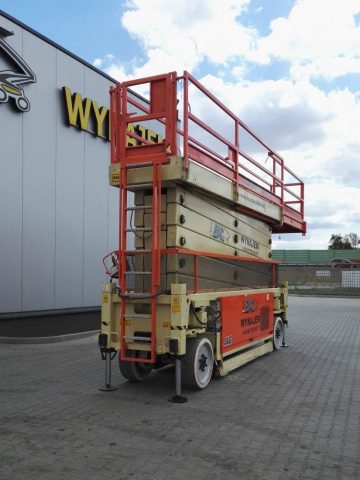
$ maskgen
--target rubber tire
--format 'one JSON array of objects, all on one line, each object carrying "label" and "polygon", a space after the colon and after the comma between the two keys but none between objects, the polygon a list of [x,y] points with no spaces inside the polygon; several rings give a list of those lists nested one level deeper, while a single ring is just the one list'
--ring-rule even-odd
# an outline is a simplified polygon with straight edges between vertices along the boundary
[{"label": "rubber tire", "polygon": [[274,350],[278,350],[282,347],[283,343],[284,335],[284,323],[281,317],[276,317],[275,320],[273,338],[273,342]]},{"label": "rubber tire", "polygon": [[[207,337],[199,337],[188,339],[186,349],[186,356],[184,362],[182,376],[183,385],[189,388],[199,390],[203,389],[207,387],[211,379],[214,367],[214,357],[212,345]],[[199,360],[198,355],[199,350],[206,345],[209,348],[210,356],[206,358],[208,368],[208,374],[202,383],[198,378],[196,374],[196,364]]]},{"label": "rubber tire", "polygon": [[[147,363],[127,361],[122,361],[119,355],[119,368],[122,375],[128,380],[132,382],[140,382],[146,379],[150,374],[152,370],[152,365]],[[143,352],[139,351],[127,351],[126,354],[128,356],[137,356]]]}]

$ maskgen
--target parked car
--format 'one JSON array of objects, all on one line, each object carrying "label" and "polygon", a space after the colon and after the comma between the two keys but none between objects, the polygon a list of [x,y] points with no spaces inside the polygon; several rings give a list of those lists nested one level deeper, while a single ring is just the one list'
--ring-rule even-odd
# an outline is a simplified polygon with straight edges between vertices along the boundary
[{"label": "parked car", "polygon": [[343,268],[350,267],[350,268],[354,266],[355,264],[355,263],[348,259],[340,258],[335,258],[329,260],[328,264],[333,267],[338,267]]}]

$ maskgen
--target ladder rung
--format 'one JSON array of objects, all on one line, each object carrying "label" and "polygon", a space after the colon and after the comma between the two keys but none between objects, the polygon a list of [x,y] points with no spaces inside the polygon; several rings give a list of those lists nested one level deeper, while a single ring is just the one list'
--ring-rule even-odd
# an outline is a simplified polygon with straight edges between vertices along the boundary
[{"label": "ladder rung", "polygon": [[126,271],[123,273],[127,274],[140,275],[151,275],[152,272],[150,271]]},{"label": "ladder rung", "polygon": [[149,343],[151,342],[151,338],[149,337],[131,336],[125,336],[124,338],[126,342],[144,342]]},{"label": "ladder rung", "polygon": [[144,210],[145,209],[152,209],[152,206],[146,205],[140,205],[138,206],[134,206],[126,208],[127,211]]},{"label": "ladder rung", "polygon": [[136,228],[132,228],[126,229],[126,232],[150,232],[153,230],[149,227],[138,227]]},{"label": "ladder rung", "polygon": [[133,292],[135,293],[128,292],[123,295],[123,296],[127,298],[135,298],[133,299],[142,298],[152,298],[150,292],[146,293],[139,293]]},{"label": "ladder rung", "polygon": [[151,314],[126,314],[123,316],[127,319],[131,319],[132,318],[136,319],[147,318],[151,318]]},{"label": "ladder rung", "polygon": [[153,188],[153,184],[151,183],[143,183],[141,184],[127,185],[125,188],[129,190],[138,190],[147,189],[151,189]]},{"label": "ladder rung", "polygon": [[127,249],[126,254],[139,253],[151,253],[151,250],[147,249],[138,249],[134,250],[128,250]]},{"label": "ladder rung", "polygon": [[153,165],[153,163],[152,161],[148,161],[146,162],[142,162],[127,164],[127,167],[131,169],[132,168],[134,168],[146,166]]}]

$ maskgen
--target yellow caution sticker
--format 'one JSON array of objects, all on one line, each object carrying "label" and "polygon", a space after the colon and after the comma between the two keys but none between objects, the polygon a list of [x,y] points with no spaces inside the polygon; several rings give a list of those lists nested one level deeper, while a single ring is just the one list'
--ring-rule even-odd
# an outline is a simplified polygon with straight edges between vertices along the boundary
[{"label": "yellow caution sticker", "polygon": [[162,327],[165,328],[169,328],[170,326],[170,322],[166,321],[162,322]]},{"label": "yellow caution sticker", "polygon": [[180,312],[180,301],[179,297],[173,297],[172,300],[172,311],[173,313],[177,313]]},{"label": "yellow caution sticker", "polygon": [[107,294],[103,294],[102,298],[103,304],[107,304],[109,299],[108,295]]}]

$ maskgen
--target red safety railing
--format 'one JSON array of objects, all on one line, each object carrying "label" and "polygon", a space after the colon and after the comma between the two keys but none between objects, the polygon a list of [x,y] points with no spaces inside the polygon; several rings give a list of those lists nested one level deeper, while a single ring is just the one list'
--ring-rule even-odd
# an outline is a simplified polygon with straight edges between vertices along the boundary
[{"label": "red safety railing", "polygon": [[[150,158],[155,162],[167,160],[168,156],[176,154],[176,73],[154,76],[143,79],[124,82],[110,89],[111,99],[111,137],[112,141],[111,154],[111,163],[120,163],[133,164],[145,162]],[[164,142],[158,143],[148,140],[131,130],[129,125],[144,124],[148,122],[156,122],[164,126]],[[141,102],[129,89],[145,84],[149,85],[150,102]],[[128,147],[128,137],[135,139],[139,143],[134,147]],[[129,106],[135,107],[135,111],[129,112]]]},{"label": "red safety railing", "polygon": [[[270,218],[263,218],[272,225],[273,232],[306,232],[306,223],[304,219],[304,184],[300,179],[285,163],[284,159],[188,72],[184,72],[183,76],[178,77],[175,73],[145,78],[123,83],[115,88],[111,97],[112,121],[111,133],[112,139],[112,163],[120,162],[120,158],[127,158],[129,162],[142,164],[152,158],[163,163],[172,155],[182,155],[186,169],[191,161],[200,164],[232,182],[259,199],[279,206],[282,210],[283,220],[281,224],[275,222]],[[149,124],[152,129],[160,131],[165,140],[156,144],[153,140],[137,134],[133,127],[136,123],[144,125],[145,131]],[[129,88],[148,86],[144,100],[133,94]],[[248,214],[262,218],[261,213],[249,210]],[[129,139],[133,139],[132,146],[129,146]],[[235,207],[244,211],[244,207]],[[211,122],[217,125],[210,126]]]},{"label": "red safety railing", "polygon": [[[181,79],[183,79],[184,117],[183,125],[184,157],[186,162],[193,160],[216,172],[232,181],[236,181],[239,186],[264,200],[269,201],[283,208],[284,225],[273,228],[274,231],[295,231],[306,232],[306,224],[304,220],[304,184],[296,174],[286,166],[283,158],[278,154],[243,122],[198,81],[186,71]],[[207,104],[215,116],[218,110],[226,117],[229,128],[227,137],[220,133],[218,129],[212,128],[196,114],[192,112],[191,89],[193,98],[199,97],[198,92],[208,100]],[[244,132],[253,142],[255,148],[260,149],[267,154],[266,161],[271,158],[271,163],[269,167],[261,163],[241,147]],[[220,148],[216,149],[199,140],[199,134],[196,136],[191,134],[190,129],[195,124],[209,139],[215,139]],[[220,154],[221,147],[226,147],[227,154]]]}]

